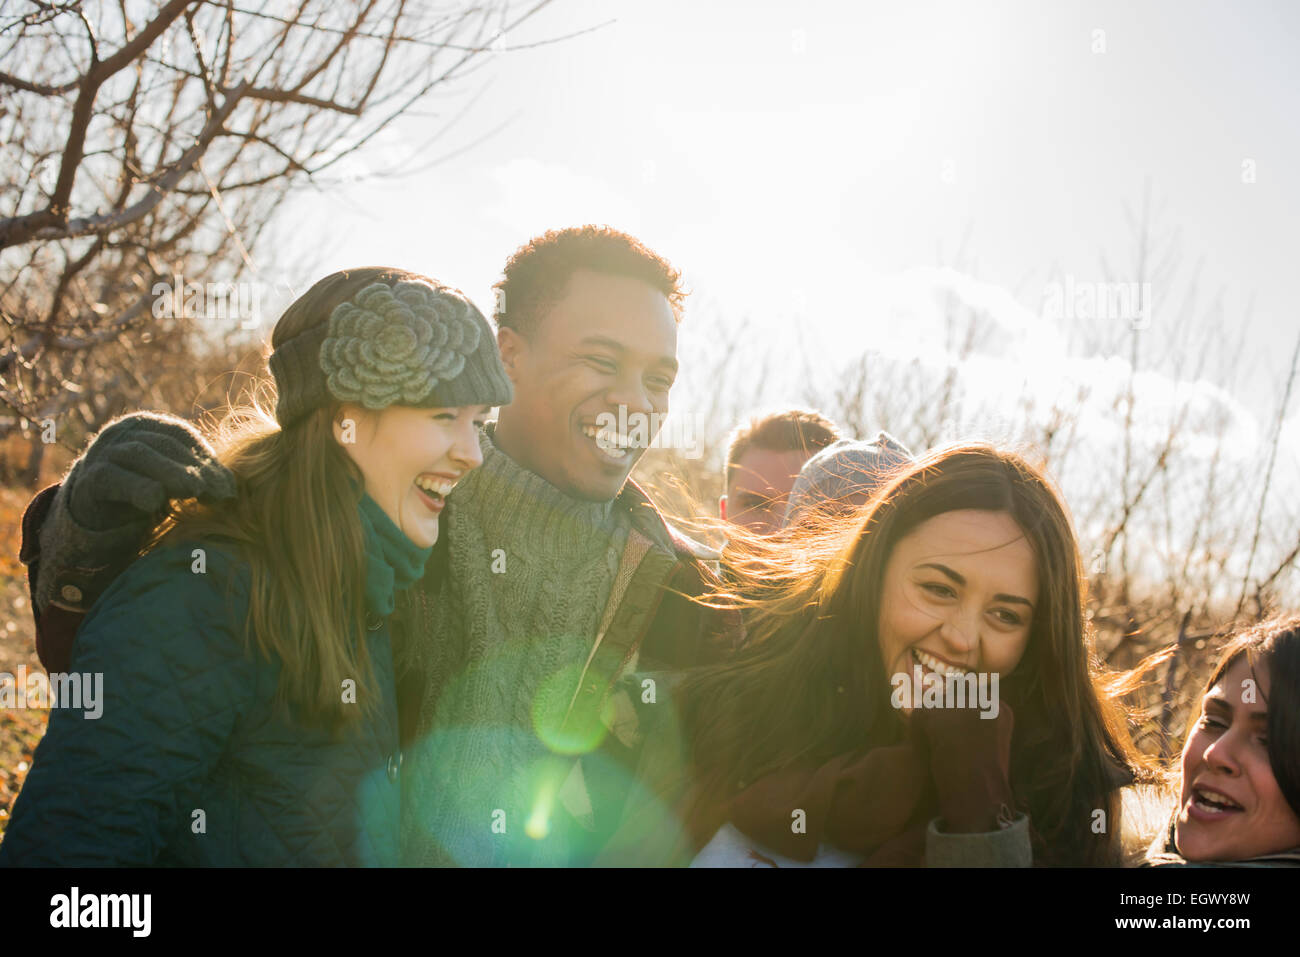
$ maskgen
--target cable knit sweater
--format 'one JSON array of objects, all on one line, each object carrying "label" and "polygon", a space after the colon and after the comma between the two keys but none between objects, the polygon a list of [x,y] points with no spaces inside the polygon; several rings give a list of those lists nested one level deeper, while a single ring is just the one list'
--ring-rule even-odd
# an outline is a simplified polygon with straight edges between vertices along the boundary
[{"label": "cable knit sweater", "polygon": [[630,526],[625,510],[569,497],[498,450],[488,433],[482,438],[483,465],[464,478],[449,501],[442,524],[448,539],[449,565],[413,631],[407,659],[423,676],[417,738],[406,748],[402,859],[408,865],[561,865],[573,862],[575,824],[590,813],[590,799],[577,754],[595,751],[600,733],[576,741],[559,731],[607,604]]}]

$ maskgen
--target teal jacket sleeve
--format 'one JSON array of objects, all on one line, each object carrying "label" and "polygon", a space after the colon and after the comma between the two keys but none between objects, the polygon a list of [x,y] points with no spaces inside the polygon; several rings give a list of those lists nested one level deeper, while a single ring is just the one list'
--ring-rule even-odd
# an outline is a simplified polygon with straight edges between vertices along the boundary
[{"label": "teal jacket sleeve", "polygon": [[[190,826],[194,810],[201,807],[203,786],[227,748],[239,716],[251,705],[257,676],[241,637],[247,606],[246,567],[221,550],[188,544],[164,547],[135,561],[92,608],[79,633],[67,678],[53,675],[52,684],[68,680],[33,759],[33,766],[18,797],[0,851],[0,865],[53,866],[123,866],[156,864],[171,836]],[[80,691],[80,708],[69,692]]]}]

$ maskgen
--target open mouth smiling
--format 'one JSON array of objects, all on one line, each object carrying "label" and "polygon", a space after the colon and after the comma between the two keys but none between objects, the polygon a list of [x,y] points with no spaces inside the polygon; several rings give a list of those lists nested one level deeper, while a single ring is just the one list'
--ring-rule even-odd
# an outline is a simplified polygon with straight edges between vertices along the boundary
[{"label": "open mouth smiling", "polygon": [[1201,785],[1193,785],[1189,804],[1200,811],[1205,815],[1217,818],[1223,817],[1230,814],[1244,811],[1243,807],[1235,800],[1222,792],[1210,787]]},{"label": "open mouth smiling", "polygon": [[627,436],[610,429],[598,427],[594,425],[585,425],[581,427],[581,432],[594,443],[596,448],[601,455],[612,463],[622,463],[627,461],[632,453],[639,450],[640,446]]},{"label": "open mouth smiling", "polygon": [[917,648],[910,648],[912,660],[926,671],[942,675],[952,674],[958,675],[972,674],[972,670],[947,662]]},{"label": "open mouth smiling", "polygon": [[458,482],[442,476],[426,473],[416,477],[414,483],[421,498],[427,507],[436,512],[441,510],[445,505],[446,499]]}]

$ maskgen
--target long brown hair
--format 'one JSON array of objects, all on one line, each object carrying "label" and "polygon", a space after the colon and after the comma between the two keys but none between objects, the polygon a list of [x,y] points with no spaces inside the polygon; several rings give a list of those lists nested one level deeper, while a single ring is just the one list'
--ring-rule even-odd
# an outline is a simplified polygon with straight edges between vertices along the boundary
[{"label": "long brown hair", "polygon": [[[233,501],[207,506],[191,500],[177,504],[171,517],[157,530],[153,543],[212,538],[233,542],[251,570],[251,586],[246,635],[253,649],[281,663],[278,701],[292,705],[305,720],[333,726],[362,715],[373,716],[380,705],[373,665],[367,652],[364,591],[366,578],[365,541],[357,508],[365,489],[361,472],[335,439],[333,425],[340,403],[319,408],[282,429],[271,412],[275,404],[269,381],[257,383],[243,402],[229,409],[213,437],[219,460],[235,474],[240,494]],[[332,309],[372,282],[422,278],[406,271],[372,267],[336,273],[319,281],[285,310],[272,333],[272,348],[329,316]],[[345,681],[356,682],[356,706],[344,701]]]},{"label": "long brown hair", "polygon": [[[902,719],[889,702],[889,682],[879,650],[878,621],[886,563],[899,541],[927,519],[953,510],[974,509],[1009,513],[1022,529],[1037,558],[1041,600],[1036,604],[1026,651],[1018,666],[1000,682],[1002,695],[1016,715],[1011,769],[1013,789],[1042,841],[1043,862],[1073,864],[1111,863],[1118,858],[1119,784],[1150,777],[1148,762],[1131,743],[1124,711],[1105,689],[1084,616],[1085,588],[1075,535],[1063,503],[1044,475],[1020,456],[982,445],[965,445],[930,453],[886,482],[853,516],[805,523],[776,539],[733,538],[725,557],[732,581],[708,599],[711,604],[740,608],[746,613],[748,642],[732,661],[693,673],[682,682],[680,701],[703,794],[713,801],[764,775],[795,764],[820,764],[837,754],[894,743],[902,737]],[[1106,812],[1103,834],[1092,832],[1098,808]]]}]

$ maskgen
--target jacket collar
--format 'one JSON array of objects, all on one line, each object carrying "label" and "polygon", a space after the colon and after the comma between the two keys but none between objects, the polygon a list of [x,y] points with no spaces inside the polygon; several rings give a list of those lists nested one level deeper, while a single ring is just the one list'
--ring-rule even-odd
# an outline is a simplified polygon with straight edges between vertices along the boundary
[{"label": "jacket collar", "polygon": [[668,523],[648,495],[636,482],[629,478],[615,500],[619,506],[628,510],[635,528],[662,549],[674,553],[679,559],[691,561],[716,561],[721,556],[714,550],[690,538]]}]

